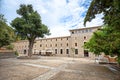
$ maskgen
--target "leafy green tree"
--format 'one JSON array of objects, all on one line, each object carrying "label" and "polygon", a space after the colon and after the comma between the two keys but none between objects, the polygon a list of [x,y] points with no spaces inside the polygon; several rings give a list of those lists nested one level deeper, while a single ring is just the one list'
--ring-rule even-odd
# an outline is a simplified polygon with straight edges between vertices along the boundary
[{"label": "leafy green tree", "polygon": [[5,20],[4,15],[0,14],[0,21],[5,23],[6,22],[6,18]]},{"label": "leafy green tree", "polygon": [[119,28],[119,29],[116,30],[120,30],[120,26],[119,27],[120,23],[120,1],[118,0],[92,0],[92,1],[88,10],[86,16],[84,20],[84,26],[88,20],[89,21],[90,21],[95,18],[95,15],[98,14],[103,13],[103,18],[102,19],[104,20],[104,24],[108,24],[109,27]]},{"label": "leafy green tree", "polygon": [[4,15],[0,14],[0,47],[2,47],[8,45],[13,41],[14,41],[14,30],[6,24],[6,18],[5,20]]},{"label": "leafy green tree", "polygon": [[11,50],[15,49],[14,48],[14,45],[12,44],[9,45],[8,46],[7,44],[6,49]]},{"label": "leafy green tree", "polygon": [[89,50],[89,51],[95,53],[93,54],[100,55],[101,53],[105,53],[107,55],[112,55],[110,56],[117,55],[118,57],[118,61],[120,64],[119,58],[120,60],[120,35],[119,37],[120,33],[117,33],[114,29],[107,26],[106,26],[104,27],[103,27],[99,30],[94,33],[92,37],[89,41],[90,42],[87,42],[84,46],[85,48]]},{"label": "leafy green tree", "polygon": [[[101,45],[102,48],[104,48],[104,50],[101,50],[105,53],[113,54],[117,54],[118,58],[118,62],[120,63],[120,48],[119,50],[120,46],[120,1],[118,0],[92,0],[92,1],[88,10],[86,16],[84,20],[84,25],[86,25],[86,22],[89,21],[89,22],[93,19],[94,19],[96,14],[101,14],[101,13],[103,14],[103,18],[102,18],[104,22],[104,25],[107,25],[107,29],[104,29],[104,33],[102,34],[105,34],[105,38],[104,42],[105,41],[104,45]],[[96,37],[93,39],[97,39]]]},{"label": "leafy green tree", "polygon": [[20,4],[20,8],[17,10],[17,14],[18,14],[22,17],[18,17],[13,20],[11,24],[14,29],[15,27],[15,31],[18,32],[16,33],[23,37],[28,39],[29,43],[28,56],[32,57],[30,56],[32,56],[32,52],[33,46],[35,42],[35,39],[38,37],[44,37],[44,35],[48,35],[50,34],[47,26],[43,24],[42,23],[41,18],[37,11],[34,11],[32,5],[28,5],[22,4],[21,6]]},{"label": "leafy green tree", "polygon": [[[102,36],[102,33],[100,32],[95,32],[91,39],[90,39],[88,43],[87,41],[84,45],[84,48],[89,50],[89,51],[94,53],[96,55],[100,55],[102,50],[101,45],[100,47],[99,43],[96,42],[96,38],[97,38],[99,37],[97,36]],[[98,40],[99,40],[100,39],[98,39]]]}]

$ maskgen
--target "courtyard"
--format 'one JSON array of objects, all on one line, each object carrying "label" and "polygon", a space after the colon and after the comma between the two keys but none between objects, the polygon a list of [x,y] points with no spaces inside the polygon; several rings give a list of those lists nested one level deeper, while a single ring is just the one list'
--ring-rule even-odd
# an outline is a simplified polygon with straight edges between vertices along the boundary
[{"label": "courtyard", "polygon": [[40,57],[37,59],[18,59],[14,58],[0,59],[0,80],[120,80],[120,72],[110,66],[111,65],[101,64],[96,63],[94,62],[96,61],[89,58],[77,58],[59,57],[48,57],[44,56],[46,57]]}]

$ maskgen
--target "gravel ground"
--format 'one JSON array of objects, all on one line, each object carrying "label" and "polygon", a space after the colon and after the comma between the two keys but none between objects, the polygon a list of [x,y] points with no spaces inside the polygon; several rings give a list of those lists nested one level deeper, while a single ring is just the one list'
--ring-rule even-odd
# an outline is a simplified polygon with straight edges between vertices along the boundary
[{"label": "gravel ground", "polygon": [[30,59],[28,61],[27,59],[25,60],[13,58],[4,59],[0,59],[0,80],[120,80],[120,72],[113,69],[110,69],[109,65],[102,65],[94,63],[94,60],[92,60],[88,58],[74,58],[58,57],[42,57],[39,59],[34,60]]},{"label": "gravel ground", "polygon": [[86,64],[80,64],[74,63],[76,64],[70,64],[66,65],[69,66],[65,68],[67,69],[60,72],[54,76],[50,79],[48,80],[120,80],[120,74],[117,74],[113,72],[105,66],[96,65]]},{"label": "gravel ground", "polygon": [[6,62],[6,60],[2,60],[1,62],[0,60],[0,80],[31,80],[48,71],[50,69],[40,68],[30,66],[22,65],[24,64],[12,62],[7,60]]}]

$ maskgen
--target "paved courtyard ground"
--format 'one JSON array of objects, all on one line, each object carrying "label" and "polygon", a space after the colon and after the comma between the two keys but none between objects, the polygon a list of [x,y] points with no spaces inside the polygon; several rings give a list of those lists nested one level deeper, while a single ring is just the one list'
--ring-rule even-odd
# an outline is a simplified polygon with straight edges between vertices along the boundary
[{"label": "paved courtyard ground", "polygon": [[120,80],[120,72],[112,68],[108,65],[99,64],[95,63],[95,61],[88,58],[74,58],[60,57],[41,57],[38,59],[33,59],[35,60],[29,59],[30,60],[22,59],[11,58],[5,59],[0,59],[0,80]]}]

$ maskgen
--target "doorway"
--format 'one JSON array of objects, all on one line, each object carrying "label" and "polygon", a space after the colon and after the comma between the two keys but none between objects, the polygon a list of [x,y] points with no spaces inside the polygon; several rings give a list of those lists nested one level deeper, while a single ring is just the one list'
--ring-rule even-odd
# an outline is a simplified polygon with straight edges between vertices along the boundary
[{"label": "doorway", "polygon": [[24,50],[24,54],[26,54],[26,50]]},{"label": "doorway", "polygon": [[84,50],[84,57],[89,57],[89,53],[88,50]]}]

